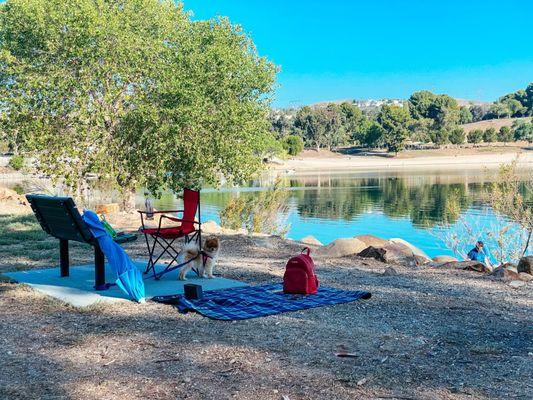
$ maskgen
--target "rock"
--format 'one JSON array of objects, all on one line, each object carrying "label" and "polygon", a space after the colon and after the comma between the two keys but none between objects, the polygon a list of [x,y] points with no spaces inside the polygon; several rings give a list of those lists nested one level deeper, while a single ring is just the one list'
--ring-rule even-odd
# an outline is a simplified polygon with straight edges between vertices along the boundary
[{"label": "rock", "polygon": [[[490,275],[495,277],[496,278],[502,278],[506,268],[509,268],[509,264],[503,264],[493,269]],[[511,268],[515,268],[517,267],[511,264]]]},{"label": "rock", "polygon": [[398,272],[392,267],[387,267],[382,274],[384,276],[394,276],[398,275]]},{"label": "rock", "polygon": [[528,282],[533,281],[533,275],[524,272],[520,272],[519,274],[518,272],[519,278],[519,279],[525,282]]},{"label": "rock", "polygon": [[506,263],[504,264],[499,266],[494,269],[490,274],[492,276],[506,280],[518,280],[519,276],[516,270],[516,265],[515,265],[511,263]]},{"label": "rock", "polygon": [[519,288],[525,286],[526,284],[525,282],[517,280],[514,280],[510,282],[509,285],[510,286],[514,288]]},{"label": "rock", "polygon": [[367,247],[371,246],[376,248],[380,248],[384,246],[388,243],[388,241],[372,235],[359,235],[354,237],[355,238],[361,241],[366,244],[366,248]]},{"label": "rock", "polygon": [[119,212],[120,211],[120,207],[118,203],[109,203],[105,204],[97,204],[95,207],[95,213],[98,214],[114,214]]},{"label": "rock", "polygon": [[22,205],[26,205],[27,202],[25,197],[19,194],[13,190],[6,188],[0,187],[0,201],[12,201],[18,204]]},{"label": "rock", "polygon": [[524,273],[533,274],[533,256],[527,256],[522,258],[521,258],[517,267],[517,271],[518,273],[522,272]]},{"label": "rock", "polygon": [[480,262],[476,261],[457,261],[453,262],[449,262],[441,265],[441,267],[448,268],[467,270],[479,272],[484,272],[488,273],[491,272],[490,268],[484,264]]},{"label": "rock", "polygon": [[423,251],[410,243],[400,238],[393,238],[388,241],[395,244],[399,244],[405,246],[411,250],[412,252],[420,261],[425,260],[424,263],[427,263],[431,261],[430,257]]},{"label": "rock", "polygon": [[409,247],[403,244],[399,243],[388,243],[381,248],[386,251],[384,257],[386,263],[393,263],[408,266],[415,266],[427,263],[429,259],[422,258],[420,262]]},{"label": "rock", "polygon": [[203,233],[212,234],[218,234],[222,233],[222,228],[218,225],[217,221],[209,220],[203,223],[202,224],[202,231]]},{"label": "rock", "polygon": [[508,269],[504,269],[503,278],[503,279],[507,281],[520,280],[520,277],[517,271],[513,269],[507,268]]},{"label": "rock", "polygon": [[271,238],[267,237],[254,237],[253,242],[255,246],[269,249],[273,249],[276,247]]},{"label": "rock", "polygon": [[326,246],[318,248],[315,252],[315,256],[320,257],[341,257],[349,255],[358,254],[367,247],[364,243],[359,240],[355,238],[341,238],[332,242]]},{"label": "rock", "polygon": [[360,257],[371,258],[387,263],[398,264],[408,266],[414,266],[418,265],[418,261],[410,249],[405,246],[392,243],[388,243],[385,247],[376,247],[370,246],[368,247],[358,254]]},{"label": "rock", "polygon": [[451,256],[443,255],[441,256],[439,256],[433,257],[432,261],[438,263],[443,263],[456,262],[460,261],[456,258]]},{"label": "rock", "polygon": [[323,244],[317,239],[313,236],[312,235],[308,235],[298,241],[305,244],[312,245],[323,246]]},{"label": "rock", "polygon": [[383,249],[370,246],[361,251],[358,255],[361,257],[368,258],[373,258],[379,261],[386,262],[385,257],[385,253],[387,252]]}]

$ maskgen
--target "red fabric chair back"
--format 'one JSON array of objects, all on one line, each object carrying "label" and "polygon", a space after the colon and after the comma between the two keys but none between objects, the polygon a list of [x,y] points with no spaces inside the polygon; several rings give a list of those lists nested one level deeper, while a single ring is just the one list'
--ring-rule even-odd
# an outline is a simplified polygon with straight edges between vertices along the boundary
[{"label": "red fabric chair back", "polygon": [[187,221],[194,221],[195,217],[198,208],[200,196],[200,192],[188,189],[184,189],[183,200],[184,204],[183,221],[181,226],[184,231],[194,231],[194,224]]}]

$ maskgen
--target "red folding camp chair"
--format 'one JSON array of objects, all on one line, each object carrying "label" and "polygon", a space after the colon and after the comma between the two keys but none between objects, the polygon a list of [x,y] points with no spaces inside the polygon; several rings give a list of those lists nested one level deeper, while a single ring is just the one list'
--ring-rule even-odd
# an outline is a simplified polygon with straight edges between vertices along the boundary
[{"label": "red folding camp chair", "polygon": [[[174,247],[176,239],[184,238],[185,243],[189,243],[194,240],[200,248],[201,242],[200,201],[200,195],[199,191],[184,189],[183,196],[184,210],[148,211],[137,211],[140,213],[142,226],[140,230],[145,236],[149,254],[149,260],[145,272],[145,274],[152,270],[154,278],[158,279],[166,273],[181,267],[186,263],[179,264],[180,251]],[[161,216],[159,218],[159,223],[157,228],[146,228],[145,223],[146,215],[150,213]],[[169,255],[171,260],[166,266],[164,270],[157,272],[155,267],[157,263],[165,254]],[[178,223],[178,225],[168,226],[164,225],[165,220]],[[179,218],[165,214],[176,214],[181,213],[183,218]],[[156,249],[161,249],[160,253],[156,254]],[[194,219],[198,212],[198,220]]]}]

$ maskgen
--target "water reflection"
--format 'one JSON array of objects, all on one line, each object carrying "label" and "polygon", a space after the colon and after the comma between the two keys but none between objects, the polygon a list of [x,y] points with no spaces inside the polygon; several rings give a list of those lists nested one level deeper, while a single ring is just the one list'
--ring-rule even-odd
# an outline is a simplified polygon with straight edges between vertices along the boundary
[{"label": "water reflection", "polygon": [[[287,237],[297,239],[311,234],[326,244],[338,237],[346,237],[364,233],[374,234],[386,238],[401,237],[425,250],[431,255],[451,253],[432,232],[435,226],[452,225],[461,217],[478,219],[482,223],[490,223],[494,215],[487,211],[486,193],[497,172],[492,171],[440,171],[406,172],[394,173],[330,173],[285,177],[290,194],[288,215],[284,216],[291,224]],[[274,177],[266,175],[244,188],[224,188],[220,190],[206,189],[202,191],[202,216],[204,220],[210,219],[219,220],[218,213],[233,196],[255,196],[259,190],[265,190],[274,183]],[[166,193],[154,203],[158,209],[181,208],[181,201],[170,193]],[[91,194],[91,203],[117,200],[117,194],[102,191]],[[136,204],[141,208],[144,202],[143,190],[139,190]],[[533,205],[533,195],[529,192],[528,204]]]}]

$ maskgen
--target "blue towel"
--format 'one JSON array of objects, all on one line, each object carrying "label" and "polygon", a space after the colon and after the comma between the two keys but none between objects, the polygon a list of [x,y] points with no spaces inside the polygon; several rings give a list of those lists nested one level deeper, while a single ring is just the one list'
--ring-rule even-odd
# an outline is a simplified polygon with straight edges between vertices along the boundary
[{"label": "blue towel", "polygon": [[121,247],[113,239],[105,229],[97,215],[93,212],[89,210],[85,210],[82,217],[94,236],[98,241],[99,246],[106,257],[110,265],[115,272],[117,276],[116,284],[132,299],[138,302],[144,302],[145,294],[144,282],[141,273]]},{"label": "blue towel", "polygon": [[284,312],[301,310],[323,306],[350,302],[360,299],[370,299],[371,293],[364,291],[348,291],[325,287],[320,287],[317,294],[311,295],[292,295],[283,293],[281,284],[268,284],[257,286],[250,286],[209,291],[204,292],[203,298],[198,300],[188,300],[183,295],[157,296],[151,300],[163,303],[173,304],[183,313],[195,311],[209,318],[219,320],[241,320],[277,314]]}]

